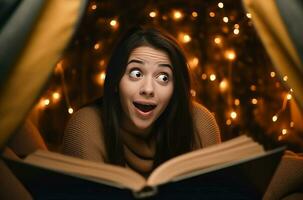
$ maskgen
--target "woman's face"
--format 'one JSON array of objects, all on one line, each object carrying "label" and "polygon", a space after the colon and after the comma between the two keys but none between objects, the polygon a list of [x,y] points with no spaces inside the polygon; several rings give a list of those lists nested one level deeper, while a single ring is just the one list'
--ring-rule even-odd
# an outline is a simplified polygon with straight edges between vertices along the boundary
[{"label": "woman's face", "polygon": [[123,127],[127,130],[137,133],[143,136],[147,135],[152,127],[153,124],[166,108],[172,96],[174,87],[173,78],[172,65],[168,56],[164,51],[158,50],[152,47],[144,46],[136,48],[131,52],[126,68],[125,72],[120,81],[119,86],[120,101],[123,111],[122,115],[123,123]]}]

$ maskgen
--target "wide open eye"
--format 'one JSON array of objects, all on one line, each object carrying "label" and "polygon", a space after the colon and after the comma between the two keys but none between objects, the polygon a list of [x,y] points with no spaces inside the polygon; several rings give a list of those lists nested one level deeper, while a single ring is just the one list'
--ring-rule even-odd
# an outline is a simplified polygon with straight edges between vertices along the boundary
[{"label": "wide open eye", "polygon": [[132,69],[129,73],[129,75],[131,78],[135,78],[135,79],[139,78],[143,76],[140,70],[136,69]]},{"label": "wide open eye", "polygon": [[161,82],[162,83],[167,83],[169,80],[169,75],[165,73],[161,73],[161,74],[157,76],[157,80]]}]

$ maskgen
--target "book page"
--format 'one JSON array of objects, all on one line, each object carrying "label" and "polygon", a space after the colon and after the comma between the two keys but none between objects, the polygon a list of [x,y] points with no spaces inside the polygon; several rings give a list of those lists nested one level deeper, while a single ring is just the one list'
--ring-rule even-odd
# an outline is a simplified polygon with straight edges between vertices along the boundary
[{"label": "book page", "polygon": [[230,140],[217,145],[198,150],[179,156],[168,161],[158,167],[151,175],[148,179],[147,184],[153,186],[171,181],[179,176],[183,176],[187,174],[192,174],[197,171],[213,166],[225,163],[234,161],[245,158],[249,156],[254,156],[265,153],[263,147],[246,136],[240,136]]},{"label": "book page", "polygon": [[47,169],[56,171],[61,172],[85,179],[106,184],[112,186],[122,188],[128,188],[135,191],[138,191],[144,187],[146,182],[144,178],[140,175],[133,171],[122,167],[111,165],[103,163],[99,163],[95,162],[72,157],[57,153],[46,151],[39,150],[25,158],[24,162]]}]

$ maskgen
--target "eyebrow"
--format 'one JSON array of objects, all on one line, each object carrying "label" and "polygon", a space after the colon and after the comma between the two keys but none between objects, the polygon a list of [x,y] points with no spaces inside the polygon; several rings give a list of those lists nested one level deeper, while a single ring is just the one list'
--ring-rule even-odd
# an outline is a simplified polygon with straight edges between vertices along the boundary
[{"label": "eyebrow", "polygon": [[[135,63],[144,64],[144,62],[140,60],[134,59],[130,60],[127,64],[128,65],[131,63]],[[164,67],[168,67],[172,69],[172,66],[170,64],[166,64],[162,63],[164,64],[159,64],[159,66]]]}]

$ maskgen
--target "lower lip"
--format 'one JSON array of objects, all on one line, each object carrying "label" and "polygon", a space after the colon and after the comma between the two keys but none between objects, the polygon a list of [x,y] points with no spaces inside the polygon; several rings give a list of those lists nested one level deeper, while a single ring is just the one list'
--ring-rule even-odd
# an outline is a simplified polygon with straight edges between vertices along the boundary
[{"label": "lower lip", "polygon": [[140,117],[144,118],[148,118],[152,116],[153,110],[152,110],[148,112],[143,112],[137,108],[135,107],[136,112],[138,113]]}]

